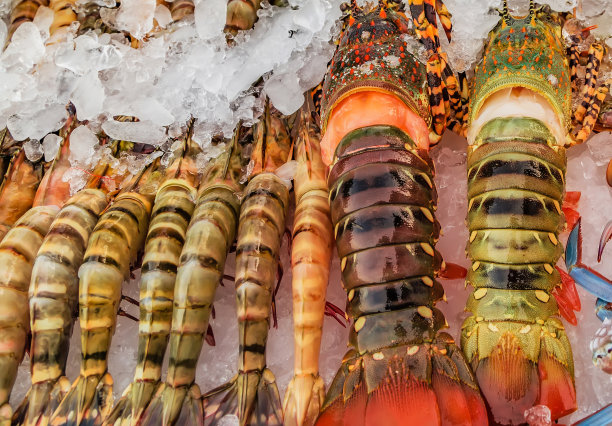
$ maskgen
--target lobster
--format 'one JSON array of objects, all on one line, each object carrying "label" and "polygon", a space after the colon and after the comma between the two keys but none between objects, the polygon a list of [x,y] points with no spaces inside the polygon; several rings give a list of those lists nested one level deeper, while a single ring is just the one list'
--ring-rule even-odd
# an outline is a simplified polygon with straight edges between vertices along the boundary
[{"label": "lobster", "polygon": [[[435,217],[436,201],[433,164],[428,153],[431,142],[437,141],[444,130],[451,107],[461,106],[457,83],[439,49],[436,14],[450,35],[450,15],[441,1],[409,1],[415,31],[400,1],[384,1],[361,8],[354,1],[344,6],[344,29],[324,82],[321,110],[324,136],[321,143],[323,161],[330,166],[328,178],[330,208],[344,287],[347,292],[347,316],[353,320],[349,337],[349,349],[326,395],[316,425],[487,424],[487,413],[477,385],[466,361],[450,335],[439,331],[447,325],[444,315],[433,305],[444,297],[443,286],[435,279],[446,266],[435,247],[441,228]],[[423,62],[417,51],[424,47],[429,57]]]},{"label": "lobster", "polygon": [[578,92],[577,76],[578,56],[575,44],[565,47],[561,29],[568,16],[530,2],[528,15],[522,17],[511,16],[504,0],[500,21],[489,34],[481,63],[476,68],[468,109],[466,101],[459,118],[467,121],[467,126],[460,129],[468,138],[468,207],[467,222],[470,235],[466,253],[472,262],[466,280],[475,288],[468,299],[466,308],[472,315],[463,323],[461,341],[464,354],[471,365],[495,422],[506,424],[524,423],[524,410],[536,405],[548,405],[553,421],[577,409],[574,383],[572,350],[558,313],[579,309],[579,302],[568,295],[574,284],[555,266],[563,250],[558,237],[566,219],[562,208],[565,191],[566,147],[585,141],[593,129],[608,86],[597,84],[598,68],[604,53],[601,44],[591,44],[581,101],[572,115],[572,91]]}]

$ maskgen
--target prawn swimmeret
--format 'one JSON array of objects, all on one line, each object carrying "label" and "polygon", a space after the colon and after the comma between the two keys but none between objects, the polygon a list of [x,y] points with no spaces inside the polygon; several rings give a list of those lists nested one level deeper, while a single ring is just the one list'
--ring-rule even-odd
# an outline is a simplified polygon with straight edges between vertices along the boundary
[{"label": "prawn swimmeret", "polygon": [[[487,413],[474,378],[460,350],[448,334],[438,332],[447,325],[443,315],[434,304],[444,297],[444,290],[436,278],[445,265],[435,247],[441,229],[435,217],[436,196],[433,165],[428,153],[431,140],[436,141],[444,130],[450,107],[458,105],[457,84],[439,50],[436,13],[450,34],[449,17],[443,4],[437,0],[435,10],[430,2],[409,2],[416,29],[413,33],[399,1],[380,1],[378,5],[360,8],[353,2],[345,18],[345,27],[324,83],[322,109],[324,136],[322,143],[323,159],[330,167],[328,178],[331,213],[344,287],[347,292],[347,316],[353,320],[349,338],[349,349],[327,393],[317,425],[487,424]],[[407,38],[419,39],[428,52],[427,62],[423,64]]]}]

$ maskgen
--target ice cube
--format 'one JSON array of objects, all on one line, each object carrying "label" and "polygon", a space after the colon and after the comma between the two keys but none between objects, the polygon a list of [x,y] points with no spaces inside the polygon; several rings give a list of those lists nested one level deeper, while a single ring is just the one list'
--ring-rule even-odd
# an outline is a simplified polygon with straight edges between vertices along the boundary
[{"label": "ice cube", "polygon": [[551,412],[549,408],[545,405],[538,405],[526,410],[525,411],[524,416],[527,423],[531,426],[551,426]]},{"label": "ice cube", "polygon": [[116,22],[117,28],[129,32],[131,36],[141,40],[153,27],[153,21],[156,5],[156,0],[122,0],[116,16]]},{"label": "ice cube", "polygon": [[53,21],[54,17],[54,12],[51,8],[40,5],[37,10],[33,22],[39,30],[43,41],[47,40],[49,37],[49,29]]},{"label": "ice cube", "polygon": [[40,160],[43,156],[43,150],[39,141],[34,139],[30,139],[23,144],[23,146],[27,159],[32,162],[36,162]]},{"label": "ice cube", "polygon": [[113,120],[110,120],[102,124],[102,128],[107,135],[114,139],[154,145],[158,145],[164,142],[167,138],[165,129],[150,121],[130,122],[121,122]]},{"label": "ice cube", "polygon": [[298,110],[304,102],[304,95],[296,74],[288,73],[279,76],[274,75],[265,82],[264,89],[265,91],[275,108],[276,108],[283,114],[288,115]]},{"label": "ice cube", "polygon": [[223,35],[223,29],[225,25],[227,5],[227,0],[196,0],[194,14],[196,27],[199,37],[205,40],[209,40]]},{"label": "ice cube", "polygon": [[80,121],[94,119],[98,114],[102,113],[102,108],[105,96],[104,88],[98,77],[98,72],[94,70],[80,77],[76,86],[69,99],[74,105],[76,109],[77,117]]},{"label": "ice cube", "polygon": [[56,156],[59,150],[62,139],[61,137],[53,133],[49,133],[43,140],[42,144],[42,148],[44,152],[44,157],[46,162],[53,160]]},{"label": "ice cube", "polygon": [[11,41],[0,57],[0,60],[5,68],[13,67],[22,71],[29,70],[32,66],[40,61],[44,55],[45,51],[44,45],[38,28],[33,22],[23,22],[13,34]]},{"label": "ice cube", "polygon": [[588,141],[587,146],[597,165],[600,166],[606,165],[612,157],[612,132],[608,131],[604,131],[594,135]]},{"label": "ice cube", "polygon": [[172,16],[169,9],[162,4],[158,4],[155,10],[154,18],[157,23],[160,27],[165,28],[168,24],[172,22]]},{"label": "ice cube", "polygon": [[70,160],[72,164],[78,163],[79,164],[87,164],[89,158],[93,156],[94,152],[94,148],[99,142],[95,134],[85,125],[79,125],[70,133]]}]

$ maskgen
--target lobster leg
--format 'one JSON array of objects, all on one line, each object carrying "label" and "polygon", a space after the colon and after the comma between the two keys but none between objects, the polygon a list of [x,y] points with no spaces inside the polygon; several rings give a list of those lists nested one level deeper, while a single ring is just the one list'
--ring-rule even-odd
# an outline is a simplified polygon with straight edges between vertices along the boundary
[{"label": "lobster leg", "polygon": [[604,53],[604,49],[602,45],[598,43],[593,43],[589,48],[589,56],[586,71],[585,84],[581,94],[582,100],[574,114],[574,120],[581,123],[584,119],[588,109],[592,102],[595,95],[597,78]]}]

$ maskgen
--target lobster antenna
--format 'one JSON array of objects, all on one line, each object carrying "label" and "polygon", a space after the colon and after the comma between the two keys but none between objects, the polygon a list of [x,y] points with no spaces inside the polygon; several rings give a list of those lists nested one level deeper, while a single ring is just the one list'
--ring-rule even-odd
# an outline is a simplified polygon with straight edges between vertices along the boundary
[{"label": "lobster antenna", "polygon": [[503,20],[504,20],[505,24],[509,24],[509,14],[507,0],[503,0],[502,7],[502,9],[497,9],[498,12]]},{"label": "lobster antenna", "polygon": [[535,16],[535,2],[534,0],[530,0],[529,7],[529,17],[532,18]]}]

